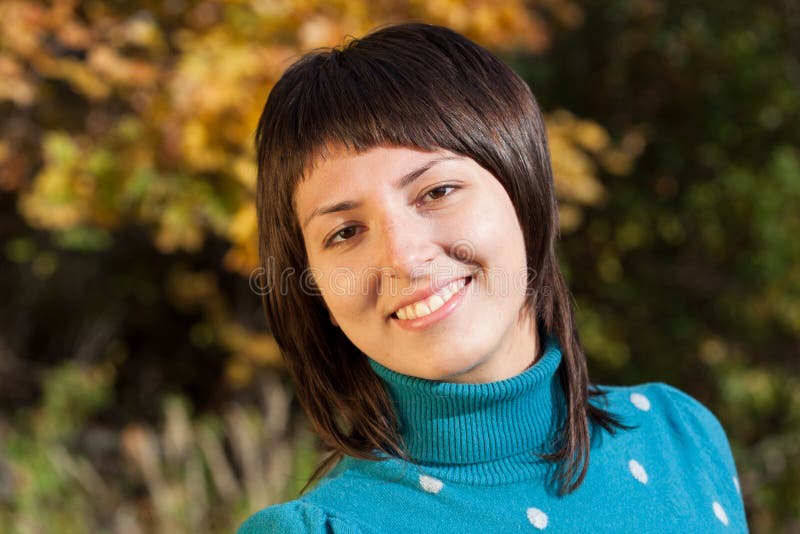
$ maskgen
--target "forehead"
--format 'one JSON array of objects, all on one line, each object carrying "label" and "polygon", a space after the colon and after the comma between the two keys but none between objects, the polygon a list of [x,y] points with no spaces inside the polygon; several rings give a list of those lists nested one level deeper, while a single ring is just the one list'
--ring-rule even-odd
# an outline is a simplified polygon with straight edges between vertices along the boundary
[{"label": "forehead", "polygon": [[312,160],[296,185],[293,196],[293,202],[298,216],[302,217],[301,211],[310,209],[312,204],[321,202],[333,195],[340,196],[366,183],[392,184],[410,170],[421,166],[438,157],[449,157],[463,159],[458,155],[443,149],[428,151],[413,147],[379,146],[360,152],[342,147],[327,148],[318,154]]}]

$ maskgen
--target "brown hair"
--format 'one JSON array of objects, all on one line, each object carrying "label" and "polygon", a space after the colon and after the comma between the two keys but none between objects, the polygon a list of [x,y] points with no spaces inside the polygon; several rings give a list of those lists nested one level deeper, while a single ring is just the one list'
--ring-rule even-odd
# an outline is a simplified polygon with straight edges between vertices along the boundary
[{"label": "brown hair", "polygon": [[[553,451],[543,451],[542,457],[558,464],[557,479],[561,493],[571,492],[581,484],[588,467],[591,421],[610,431],[622,426],[612,414],[588,402],[591,396],[601,394],[590,386],[584,350],[576,331],[572,300],[557,261],[558,214],[544,123],[535,99],[525,82],[493,54],[450,29],[417,23],[384,27],[338,48],[311,51],[289,67],[270,93],[257,127],[259,256],[267,281],[263,297],[266,316],[295,384],[296,393],[316,432],[333,453],[318,467],[308,484],[317,479],[344,455],[375,460],[378,452],[407,459],[389,396],[365,357],[330,320],[326,307],[309,277],[303,238],[293,202],[295,188],[317,159],[333,145],[359,152],[378,146],[414,147],[425,150],[445,149],[469,157],[493,174],[504,187],[516,209],[525,240],[529,277],[525,307],[534,314],[540,329],[558,340],[563,356],[558,373],[566,397],[565,418]],[[285,283],[286,274],[299,276],[298,283]]]}]

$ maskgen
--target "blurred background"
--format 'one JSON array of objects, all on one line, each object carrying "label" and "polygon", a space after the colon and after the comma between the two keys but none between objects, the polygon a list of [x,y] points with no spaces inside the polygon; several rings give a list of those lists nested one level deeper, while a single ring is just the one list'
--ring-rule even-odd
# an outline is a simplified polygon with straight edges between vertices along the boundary
[{"label": "blurred background", "polygon": [[0,7],[0,531],[13,533],[78,532],[231,532],[248,514],[267,505],[295,497],[317,460],[316,445],[296,404],[249,278],[256,265],[255,167],[252,137],[261,107],[279,74],[305,49],[342,43],[344,35],[361,35],[378,24],[414,20],[447,25],[497,52],[528,80],[546,115],[561,207],[562,262],[578,306],[580,326],[595,382],[615,384],[662,381],[683,389],[710,407],[728,429],[752,532],[800,532],[800,6],[796,1],[520,0],[354,0],[54,1],[5,0]]}]

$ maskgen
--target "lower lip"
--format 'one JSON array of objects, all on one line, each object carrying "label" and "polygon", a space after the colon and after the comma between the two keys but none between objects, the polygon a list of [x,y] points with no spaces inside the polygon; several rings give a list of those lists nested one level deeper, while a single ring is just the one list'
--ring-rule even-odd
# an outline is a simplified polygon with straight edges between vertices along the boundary
[{"label": "lower lip", "polygon": [[401,328],[408,330],[421,330],[429,327],[448,317],[460,304],[464,298],[467,289],[472,281],[469,277],[464,286],[457,291],[452,297],[439,308],[433,312],[425,316],[413,319],[408,319],[404,320],[392,317],[392,320],[396,322]]}]

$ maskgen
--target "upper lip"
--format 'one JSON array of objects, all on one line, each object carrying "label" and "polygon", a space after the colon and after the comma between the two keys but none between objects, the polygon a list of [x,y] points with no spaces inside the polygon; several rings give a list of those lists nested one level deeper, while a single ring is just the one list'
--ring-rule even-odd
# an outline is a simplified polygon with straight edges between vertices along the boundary
[{"label": "upper lip", "polygon": [[391,313],[388,315],[394,315],[399,309],[427,298],[434,294],[441,293],[441,290],[453,282],[465,278],[470,278],[472,275],[465,275],[460,277],[454,278],[442,283],[436,287],[431,284],[423,288],[419,289],[395,306]]}]

